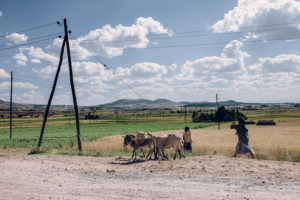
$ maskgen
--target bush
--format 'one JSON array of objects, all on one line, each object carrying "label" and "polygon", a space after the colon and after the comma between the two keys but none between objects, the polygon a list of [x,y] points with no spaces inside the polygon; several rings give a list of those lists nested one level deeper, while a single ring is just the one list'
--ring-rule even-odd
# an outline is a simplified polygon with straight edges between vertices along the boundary
[{"label": "bush", "polygon": [[272,120],[259,120],[257,123],[257,125],[276,125],[276,123]]},{"label": "bush", "polygon": [[198,113],[194,111],[192,115],[192,118],[193,122],[224,122],[235,121],[240,117],[247,119],[247,118],[245,115],[238,111],[234,110],[228,110],[223,106],[222,106],[214,113],[200,113],[200,115],[198,115]]}]

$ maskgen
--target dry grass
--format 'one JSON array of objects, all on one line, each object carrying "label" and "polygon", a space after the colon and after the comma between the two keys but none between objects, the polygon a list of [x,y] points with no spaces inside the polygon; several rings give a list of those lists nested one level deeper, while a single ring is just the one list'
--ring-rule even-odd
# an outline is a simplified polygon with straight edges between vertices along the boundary
[{"label": "dry grass", "polygon": [[[257,157],[260,159],[273,160],[283,160],[287,161],[300,162],[300,124],[298,121],[280,122],[277,121],[277,126],[262,126],[248,125],[249,132],[250,144],[255,152]],[[231,156],[234,152],[237,141],[237,136],[235,135],[235,131],[229,128],[229,124],[222,124],[221,130],[217,130],[217,127],[211,127],[203,129],[199,129],[191,130],[193,142],[193,151],[192,155],[207,155],[216,154],[220,155]],[[83,147],[86,151],[98,152],[98,155],[118,154],[123,155],[124,153],[129,154],[130,150],[128,148],[124,150],[122,145],[123,139],[121,136],[113,136],[109,137],[106,137],[99,140],[84,142]],[[166,131],[162,133],[169,133],[167,134],[174,133],[182,138],[182,133],[181,129],[176,131]],[[163,132],[155,132],[154,135],[158,135]],[[249,155],[240,155],[244,157]]]}]

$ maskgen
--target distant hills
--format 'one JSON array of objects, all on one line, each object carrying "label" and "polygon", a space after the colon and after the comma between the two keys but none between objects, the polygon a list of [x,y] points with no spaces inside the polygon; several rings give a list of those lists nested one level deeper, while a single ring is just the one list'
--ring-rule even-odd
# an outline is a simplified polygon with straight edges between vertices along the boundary
[{"label": "distant hills", "polygon": [[[123,110],[138,109],[154,109],[169,108],[167,109],[175,108],[179,108],[184,106],[189,107],[215,107],[217,103],[213,102],[184,102],[186,101],[178,102],[174,102],[170,100],[166,99],[158,99],[154,100],[144,99],[120,99],[109,103],[90,106],[80,106],[79,108],[82,110],[100,110],[119,109]],[[30,104],[25,104],[13,103],[14,110],[36,110],[41,111],[45,110],[46,105]],[[244,106],[264,105],[266,104],[254,103],[249,103],[239,102],[232,100],[226,101],[220,101],[218,106]],[[64,111],[71,109],[74,105],[51,105],[51,110]],[[0,110],[5,110],[9,109],[9,102],[6,102],[0,99]],[[268,104],[271,105],[276,105],[274,104]]]}]

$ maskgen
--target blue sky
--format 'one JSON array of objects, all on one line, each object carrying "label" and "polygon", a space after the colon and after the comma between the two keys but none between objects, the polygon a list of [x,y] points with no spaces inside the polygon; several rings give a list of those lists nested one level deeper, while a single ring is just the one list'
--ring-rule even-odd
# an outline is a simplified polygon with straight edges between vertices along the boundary
[{"label": "blue sky", "polygon": [[[174,101],[213,101],[217,92],[222,100],[233,99],[237,101],[252,102],[300,102],[300,96],[297,92],[300,86],[300,53],[299,49],[300,19],[300,2],[295,0],[231,0],[175,1],[171,0],[159,1],[121,1],[114,0],[100,1],[92,0],[36,1],[30,0],[26,1],[2,0],[0,6],[0,99],[8,101],[10,88],[10,71],[14,72],[14,101],[21,103],[34,103],[45,104],[48,100],[57,66],[62,40],[57,37],[64,28],[54,23],[67,18],[69,28],[72,32],[70,40],[76,91],[79,105],[92,105],[105,103],[124,98],[134,99],[143,97],[149,99],[167,98]],[[68,74],[66,52],[53,104],[72,104]],[[18,31],[51,23],[54,24],[41,28],[23,32]],[[99,61],[104,62],[111,70],[106,69]]]}]

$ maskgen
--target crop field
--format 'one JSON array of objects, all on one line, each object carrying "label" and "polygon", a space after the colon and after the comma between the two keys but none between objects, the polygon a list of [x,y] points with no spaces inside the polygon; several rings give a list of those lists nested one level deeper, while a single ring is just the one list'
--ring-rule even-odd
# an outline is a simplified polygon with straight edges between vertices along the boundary
[{"label": "crop field", "polygon": [[[123,149],[121,135],[135,133],[139,131],[151,132],[158,135],[161,133],[174,133],[182,137],[183,127],[188,126],[192,129],[193,147],[193,152],[186,152],[189,156],[206,155],[210,155],[215,154],[220,155],[231,156],[234,150],[237,140],[234,130],[228,128],[230,123],[222,123],[219,131],[215,123],[191,123],[191,113],[187,113],[185,120],[184,113],[174,113],[157,111],[147,112],[143,111],[129,112],[110,112],[95,113],[101,117],[96,120],[85,120],[82,114],[80,118],[81,134],[84,155],[102,156],[113,155],[131,155],[131,148]],[[275,160],[300,161],[300,109],[296,108],[275,108],[271,109],[242,111],[249,119],[254,121],[261,120],[273,120],[278,124],[275,126],[264,126],[248,125],[249,131],[250,143],[258,158],[262,159]],[[49,116],[43,139],[42,148],[47,152],[56,152],[64,154],[78,154],[77,148],[76,129],[74,115],[68,115],[61,113]],[[41,116],[37,118],[27,117],[13,119],[13,136],[10,141],[9,136],[8,119],[2,120],[0,132],[0,147],[2,151],[14,148],[24,147],[28,149],[36,147],[40,133],[43,118]],[[173,154],[169,150],[168,154]]]},{"label": "crop field", "polygon": [[[80,117],[80,125],[81,137],[83,141],[98,139],[107,136],[134,133],[138,131],[158,131],[182,129],[186,126],[190,126],[192,128],[202,128],[213,125],[215,123],[191,123],[191,114],[187,114],[186,121],[183,113],[163,113],[160,111],[153,111],[146,114],[144,111],[130,112],[121,112],[116,115],[116,112],[107,112],[93,113],[100,116],[100,119],[95,120],[85,119],[85,115],[81,114]],[[9,139],[10,130],[9,127],[9,118],[0,119],[0,148],[17,147],[36,147],[40,135],[43,118],[41,114],[39,117],[32,117],[28,116],[20,118],[15,117],[13,119],[12,140]],[[72,146],[77,143],[75,117],[71,115],[60,113],[57,114],[49,116],[47,122],[44,134],[42,146],[49,148],[56,148]]]}]

